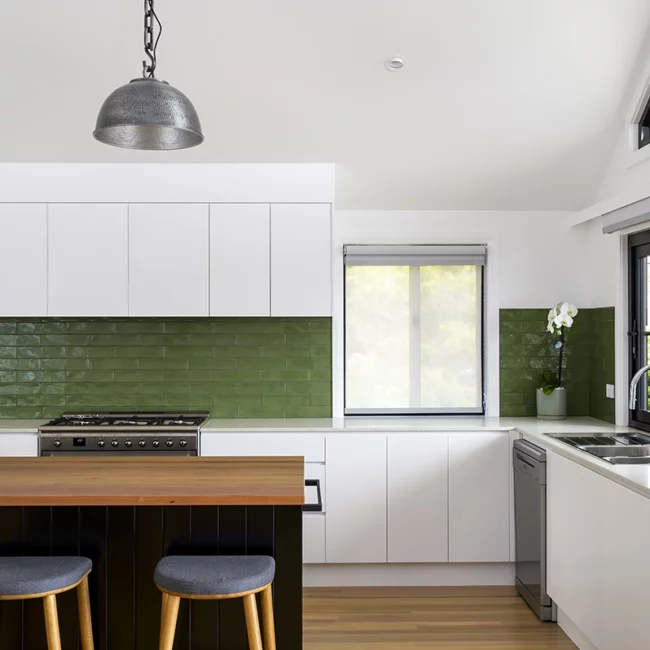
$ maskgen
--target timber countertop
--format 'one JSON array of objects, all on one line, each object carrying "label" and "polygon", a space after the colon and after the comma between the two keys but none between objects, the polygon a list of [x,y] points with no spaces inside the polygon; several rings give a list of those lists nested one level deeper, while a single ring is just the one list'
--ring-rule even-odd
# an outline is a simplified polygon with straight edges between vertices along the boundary
[{"label": "timber countertop", "polygon": [[88,506],[241,505],[261,505],[300,506],[304,504],[304,461],[302,457],[232,457],[210,458],[186,457],[160,458],[93,458],[87,459],[39,457],[35,458],[0,458],[0,506]]}]

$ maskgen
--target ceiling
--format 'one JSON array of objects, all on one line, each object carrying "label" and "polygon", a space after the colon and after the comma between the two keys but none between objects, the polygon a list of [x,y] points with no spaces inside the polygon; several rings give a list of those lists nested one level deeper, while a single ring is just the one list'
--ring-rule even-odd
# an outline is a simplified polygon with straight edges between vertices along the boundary
[{"label": "ceiling", "polygon": [[[584,207],[595,194],[621,126],[626,88],[650,24],[650,0],[235,0],[157,0],[156,8],[165,28],[158,51],[158,74],[189,95],[200,113],[207,141],[198,148],[176,152],[137,152],[114,149],[98,143],[91,136],[98,109],[108,92],[142,73],[142,0],[4,0],[0,5],[0,161],[123,162],[333,162],[337,164],[337,205],[342,208],[503,209],[575,209]],[[384,59],[397,54],[407,57],[408,64],[399,74],[386,71]]]}]

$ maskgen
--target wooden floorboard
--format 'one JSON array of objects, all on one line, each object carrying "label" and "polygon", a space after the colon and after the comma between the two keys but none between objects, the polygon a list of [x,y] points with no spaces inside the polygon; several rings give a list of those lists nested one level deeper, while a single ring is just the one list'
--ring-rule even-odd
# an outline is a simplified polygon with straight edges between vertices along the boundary
[{"label": "wooden floorboard", "polygon": [[512,587],[448,587],[419,588],[309,588],[304,591],[304,650],[409,650],[420,649],[443,650],[574,650],[577,648],[556,624],[540,622]]}]

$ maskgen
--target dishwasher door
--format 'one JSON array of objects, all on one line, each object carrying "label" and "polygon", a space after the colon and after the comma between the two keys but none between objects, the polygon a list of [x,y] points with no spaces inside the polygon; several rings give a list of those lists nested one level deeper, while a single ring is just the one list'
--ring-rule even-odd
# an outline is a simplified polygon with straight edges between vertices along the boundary
[{"label": "dishwasher door", "polygon": [[515,515],[516,569],[516,589],[543,622],[555,619],[555,611],[546,590],[546,456],[544,450],[524,440],[515,440],[513,447],[513,455]]}]

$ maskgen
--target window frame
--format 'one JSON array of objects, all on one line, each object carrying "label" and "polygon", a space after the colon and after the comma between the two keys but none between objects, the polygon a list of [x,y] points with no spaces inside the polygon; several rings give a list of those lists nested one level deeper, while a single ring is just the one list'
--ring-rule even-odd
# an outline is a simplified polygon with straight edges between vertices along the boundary
[{"label": "window frame", "polygon": [[[648,324],[645,320],[647,315],[648,302],[647,291],[647,277],[640,277],[638,261],[642,258],[650,256],[650,229],[628,236],[628,356],[629,382],[641,365],[641,357],[636,352],[644,344],[647,350],[649,332],[645,331]],[[635,410],[628,410],[628,421],[630,426],[650,432],[650,411],[639,408],[642,402],[638,398]],[[646,407],[648,403],[647,391],[648,387],[648,380],[646,376],[639,383],[638,389],[645,397]]]},{"label": "window frame", "polygon": [[480,321],[481,325],[480,346],[480,377],[481,387],[480,391],[481,401],[481,406],[473,410],[464,408],[440,409],[422,407],[418,408],[388,408],[384,409],[348,408],[347,402],[347,264],[343,264],[343,335],[342,340],[343,358],[342,362],[343,376],[343,417],[384,417],[399,416],[403,417],[434,416],[442,417],[457,416],[485,417],[487,410],[486,361],[487,307],[486,277],[487,273],[487,262],[480,267],[480,289],[481,293],[480,306]]}]

